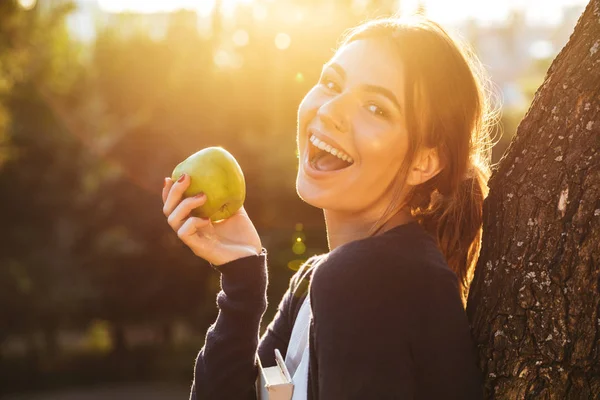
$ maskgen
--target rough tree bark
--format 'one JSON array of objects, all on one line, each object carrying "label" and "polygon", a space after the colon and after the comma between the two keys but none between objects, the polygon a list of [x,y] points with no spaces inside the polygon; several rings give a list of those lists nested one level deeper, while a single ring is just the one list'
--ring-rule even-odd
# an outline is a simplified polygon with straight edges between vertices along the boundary
[{"label": "rough tree bark", "polygon": [[489,182],[490,192],[484,204],[484,229],[482,248],[468,300],[467,311],[480,357],[480,365],[485,375],[486,399],[600,399],[600,167],[600,0],[592,0],[581,17],[568,43],[553,62],[524,119]]}]

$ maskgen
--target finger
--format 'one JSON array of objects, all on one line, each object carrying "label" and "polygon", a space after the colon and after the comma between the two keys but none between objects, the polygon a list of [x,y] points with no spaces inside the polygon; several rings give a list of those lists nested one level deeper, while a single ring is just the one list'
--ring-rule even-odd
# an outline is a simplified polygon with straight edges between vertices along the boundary
[{"label": "finger", "polygon": [[170,190],[173,184],[174,183],[172,179],[168,177],[166,177],[164,182],[164,186],[162,192],[162,198],[163,204],[165,203]]},{"label": "finger", "polygon": [[[210,219],[207,218],[189,217],[177,231],[178,237],[187,245],[192,249],[192,241],[197,237],[197,233],[201,231],[210,224]],[[191,250],[197,250],[196,248]]]},{"label": "finger", "polygon": [[163,209],[163,213],[168,217],[173,211],[177,205],[181,200],[183,194],[189,185],[190,179],[187,174],[183,174],[176,182],[174,182],[168,193]]},{"label": "finger", "polygon": [[206,200],[206,196],[204,194],[201,194],[185,199],[179,203],[173,212],[169,215],[167,220],[170,226],[176,231],[180,229],[186,218],[188,218],[192,210],[204,204]]}]

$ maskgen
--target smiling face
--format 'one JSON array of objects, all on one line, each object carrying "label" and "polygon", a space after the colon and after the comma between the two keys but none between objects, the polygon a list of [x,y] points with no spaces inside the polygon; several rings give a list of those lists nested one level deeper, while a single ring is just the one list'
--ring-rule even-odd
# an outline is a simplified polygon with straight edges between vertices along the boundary
[{"label": "smiling face", "polygon": [[[380,212],[391,200],[391,186],[405,157],[408,146],[408,135],[403,114],[404,87],[402,65],[391,44],[384,40],[360,39],[343,46],[324,67],[319,81],[307,94],[299,106],[297,140],[300,162],[296,183],[298,195],[306,202],[318,208],[354,213],[367,209]],[[324,172],[317,171],[310,166],[309,158],[318,151],[310,141],[312,135],[344,152],[351,157],[354,163],[340,170]]]}]

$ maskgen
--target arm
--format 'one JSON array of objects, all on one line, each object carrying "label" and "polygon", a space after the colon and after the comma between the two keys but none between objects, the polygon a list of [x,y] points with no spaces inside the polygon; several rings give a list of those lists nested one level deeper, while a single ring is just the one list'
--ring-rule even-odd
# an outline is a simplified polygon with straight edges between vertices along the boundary
[{"label": "arm", "polygon": [[266,289],[268,283],[266,261],[266,251],[264,248],[260,255],[248,256],[215,267],[221,274],[221,291],[217,294],[218,315],[214,324],[210,326],[207,332],[204,346],[197,355],[191,398],[199,400],[225,399],[256,400],[255,383],[257,372],[256,353],[258,342],[259,325],[267,306]]},{"label": "arm", "polygon": [[482,384],[467,319],[458,293],[456,275],[448,269],[404,265],[387,260],[371,258],[354,263],[346,259],[341,269],[334,267],[316,273],[311,291],[313,308],[315,341],[311,345],[311,369],[318,367],[318,387],[310,388],[321,399],[456,399],[466,400],[482,398]]},{"label": "arm", "polygon": [[[260,321],[266,309],[266,299],[265,295],[267,283],[266,249],[258,256],[250,256],[216,267],[222,274],[222,290],[216,299],[220,310],[216,321],[208,330],[205,343],[196,360],[195,377],[190,399],[256,399],[255,384],[258,372],[258,367],[255,358]],[[267,327],[258,347],[258,354],[265,367],[275,365],[274,349],[278,348],[285,357],[294,319],[293,311],[294,297],[301,294],[301,290],[296,290],[301,277],[308,269],[310,258],[290,280],[290,286],[285,293],[279,305],[274,319]]]}]

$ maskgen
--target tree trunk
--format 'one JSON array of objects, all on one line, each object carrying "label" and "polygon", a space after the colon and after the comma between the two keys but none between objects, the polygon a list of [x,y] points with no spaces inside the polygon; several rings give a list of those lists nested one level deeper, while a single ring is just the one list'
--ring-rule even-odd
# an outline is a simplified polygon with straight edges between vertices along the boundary
[{"label": "tree trunk", "polygon": [[480,357],[480,365],[485,375],[486,399],[600,399],[599,285],[600,271],[600,0],[591,0],[568,43],[554,61],[529,110],[489,182],[490,192],[485,202],[482,248],[468,300],[467,311]]}]

